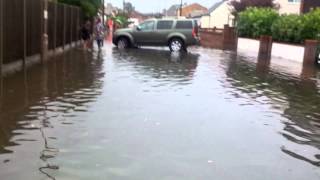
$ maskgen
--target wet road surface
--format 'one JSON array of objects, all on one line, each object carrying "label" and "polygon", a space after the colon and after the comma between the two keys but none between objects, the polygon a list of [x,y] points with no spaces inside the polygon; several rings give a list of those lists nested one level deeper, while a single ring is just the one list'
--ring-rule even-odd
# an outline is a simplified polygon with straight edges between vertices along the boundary
[{"label": "wet road surface", "polygon": [[86,53],[80,50],[73,50],[58,56],[44,67],[38,66],[12,76],[4,78],[1,85],[0,140],[0,180],[17,180],[21,179],[94,180],[110,179],[115,180],[196,180],[204,179],[243,180],[284,180],[316,180],[320,179],[320,72],[315,68],[303,68],[299,65],[283,60],[274,60],[270,63],[230,52],[197,48],[192,48],[188,54],[176,55],[162,49],[136,49],[120,51],[108,45],[102,52]]}]

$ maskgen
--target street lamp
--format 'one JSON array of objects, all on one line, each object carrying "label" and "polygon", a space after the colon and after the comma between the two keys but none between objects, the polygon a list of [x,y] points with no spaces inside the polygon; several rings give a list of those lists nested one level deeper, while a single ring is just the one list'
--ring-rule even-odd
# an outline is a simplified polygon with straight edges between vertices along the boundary
[{"label": "street lamp", "polygon": [[123,12],[125,12],[125,0],[123,0]]}]

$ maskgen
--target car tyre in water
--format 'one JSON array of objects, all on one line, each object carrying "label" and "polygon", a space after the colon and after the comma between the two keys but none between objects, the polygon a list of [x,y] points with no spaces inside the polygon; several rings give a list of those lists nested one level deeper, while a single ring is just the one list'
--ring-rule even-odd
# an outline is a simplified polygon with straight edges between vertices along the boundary
[{"label": "car tyre in water", "polygon": [[127,38],[123,37],[120,37],[117,42],[117,47],[120,49],[125,49],[129,47],[129,40],[128,42]]},{"label": "car tyre in water", "polygon": [[180,52],[186,49],[182,40],[178,38],[176,38],[172,39],[169,43],[169,48],[171,52]]}]

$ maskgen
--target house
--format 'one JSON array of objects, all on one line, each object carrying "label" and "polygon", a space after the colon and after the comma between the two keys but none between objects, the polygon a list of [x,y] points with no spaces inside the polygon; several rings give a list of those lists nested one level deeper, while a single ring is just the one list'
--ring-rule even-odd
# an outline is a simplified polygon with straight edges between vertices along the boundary
[{"label": "house", "polygon": [[301,13],[308,13],[309,11],[318,7],[320,7],[320,0],[300,0],[302,1],[301,4]]},{"label": "house", "polygon": [[301,2],[301,0],[275,0],[275,2],[279,7],[279,13],[282,14],[300,14]]},{"label": "house", "polygon": [[206,14],[208,11],[208,9],[204,7],[197,3],[192,3],[194,4],[186,5],[182,8],[182,12],[180,15],[180,8],[178,8],[176,15],[179,16],[188,17],[186,18],[191,18],[193,14]]},{"label": "house", "polygon": [[105,7],[105,14],[111,16],[118,13],[119,11],[119,9],[111,4],[112,3],[107,3],[107,5]]},{"label": "house", "polygon": [[215,3],[209,10],[208,14],[202,16],[200,22],[201,28],[215,28],[213,27],[219,28],[223,28],[225,24],[229,24],[229,26],[233,26],[234,24],[234,17],[232,14],[232,8],[229,4],[229,1],[227,0],[222,0],[222,1]]},{"label": "house", "polygon": [[315,8],[320,7],[320,0],[275,0],[275,2],[279,7],[279,13],[282,14],[301,14],[306,13]]},{"label": "house", "polygon": [[173,17],[177,16],[177,12],[180,7],[180,5],[176,4],[177,5],[172,5],[169,9],[165,10],[164,10],[163,14],[168,17],[169,15],[169,17]]}]

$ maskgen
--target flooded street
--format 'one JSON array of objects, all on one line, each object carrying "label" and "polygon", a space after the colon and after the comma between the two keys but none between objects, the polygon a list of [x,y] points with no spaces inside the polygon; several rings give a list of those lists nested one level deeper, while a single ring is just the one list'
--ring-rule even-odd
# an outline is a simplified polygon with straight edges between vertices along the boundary
[{"label": "flooded street", "polygon": [[320,180],[320,71],[315,68],[303,68],[298,64],[279,59],[272,60],[271,64],[241,54],[193,47],[188,54],[175,55],[164,49],[135,49],[120,51],[107,45],[102,52],[86,53],[80,50],[73,50],[56,57],[45,66],[35,66],[24,72],[4,78],[1,86],[0,137],[0,180],[39,179],[76,180],[206,180],[216,179],[221,180]]}]

